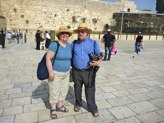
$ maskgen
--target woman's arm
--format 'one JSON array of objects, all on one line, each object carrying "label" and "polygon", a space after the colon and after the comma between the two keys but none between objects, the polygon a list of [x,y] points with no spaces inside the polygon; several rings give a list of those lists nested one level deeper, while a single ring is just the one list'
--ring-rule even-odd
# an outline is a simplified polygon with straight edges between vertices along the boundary
[{"label": "woman's arm", "polygon": [[49,74],[49,80],[52,80],[50,81],[54,80],[54,75],[53,70],[52,61],[51,61],[53,58],[55,53],[49,50],[48,49],[46,56],[46,63]]}]

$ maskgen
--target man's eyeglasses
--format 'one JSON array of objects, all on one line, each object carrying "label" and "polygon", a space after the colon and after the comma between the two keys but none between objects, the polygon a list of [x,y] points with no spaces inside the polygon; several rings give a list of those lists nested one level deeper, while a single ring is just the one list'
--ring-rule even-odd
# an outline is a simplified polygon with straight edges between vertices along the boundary
[{"label": "man's eyeglasses", "polygon": [[87,33],[87,31],[81,30],[79,30],[78,33]]}]

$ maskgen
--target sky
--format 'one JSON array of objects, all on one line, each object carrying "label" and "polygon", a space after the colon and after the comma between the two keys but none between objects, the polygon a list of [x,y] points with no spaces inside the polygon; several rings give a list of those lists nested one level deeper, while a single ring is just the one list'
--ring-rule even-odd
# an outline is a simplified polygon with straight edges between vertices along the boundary
[{"label": "sky", "polygon": [[[134,1],[136,5],[138,10],[143,10],[144,9],[149,10],[156,11],[155,7],[156,9],[156,0],[131,0],[129,1]],[[120,0],[103,0],[106,1],[113,2],[118,1]]]}]

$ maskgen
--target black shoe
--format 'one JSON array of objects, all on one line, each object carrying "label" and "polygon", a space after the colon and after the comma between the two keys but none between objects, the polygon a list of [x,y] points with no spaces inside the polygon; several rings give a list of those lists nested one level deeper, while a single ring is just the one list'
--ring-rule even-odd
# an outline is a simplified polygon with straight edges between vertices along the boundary
[{"label": "black shoe", "polygon": [[106,61],[106,59],[104,59],[101,61]]}]

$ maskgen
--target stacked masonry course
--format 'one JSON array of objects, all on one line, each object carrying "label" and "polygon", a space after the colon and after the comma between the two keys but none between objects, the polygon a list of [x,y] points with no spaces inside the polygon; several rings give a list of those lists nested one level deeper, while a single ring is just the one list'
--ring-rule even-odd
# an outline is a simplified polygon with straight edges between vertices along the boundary
[{"label": "stacked masonry course", "polygon": [[0,0],[0,8],[4,17],[6,17],[7,24],[7,28],[8,30],[13,29],[30,29],[37,30],[35,29],[53,30],[57,30],[60,26],[64,25],[69,27],[72,29],[77,28],[78,24],[83,21],[86,21],[90,28],[94,29],[96,31],[102,31],[105,24],[112,25],[114,24],[114,20],[112,18],[113,13],[116,12],[123,10],[123,3],[126,10],[130,7],[131,11],[136,11],[136,6],[134,2],[126,1],[124,4],[123,0],[121,2],[113,3],[102,2],[98,1],[88,0]]}]

